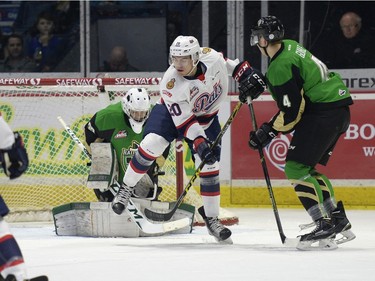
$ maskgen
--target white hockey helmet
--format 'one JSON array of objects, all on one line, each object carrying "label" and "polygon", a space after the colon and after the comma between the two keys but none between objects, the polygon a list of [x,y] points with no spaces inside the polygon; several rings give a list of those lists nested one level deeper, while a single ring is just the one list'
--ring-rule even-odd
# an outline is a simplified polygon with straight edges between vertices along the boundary
[{"label": "white hockey helmet", "polygon": [[185,36],[179,35],[173,42],[170,47],[169,60],[170,66],[172,63],[172,56],[186,56],[190,55],[192,60],[193,60],[193,66],[197,65],[199,61],[200,47],[198,40],[195,37],[191,36]]},{"label": "white hockey helmet", "polygon": [[151,103],[150,102],[150,98],[147,92],[144,88],[131,88],[122,99],[122,108],[125,113],[129,117],[129,121],[132,128],[134,132],[138,134],[141,133],[144,122],[146,121],[149,115]]}]

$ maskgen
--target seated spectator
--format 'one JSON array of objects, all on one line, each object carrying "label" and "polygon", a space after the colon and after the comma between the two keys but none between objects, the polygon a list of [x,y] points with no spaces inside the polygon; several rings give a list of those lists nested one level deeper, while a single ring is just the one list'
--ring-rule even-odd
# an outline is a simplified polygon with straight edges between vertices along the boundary
[{"label": "seated spectator", "polygon": [[35,62],[31,60],[31,59],[24,55],[23,40],[22,36],[15,34],[11,34],[7,39],[5,44],[5,48],[7,56],[4,60],[0,65],[0,72],[32,72],[36,71],[36,66]]},{"label": "seated spectator", "polygon": [[31,38],[28,47],[27,53],[30,58],[34,59],[38,66],[38,71],[47,72],[52,71],[57,64],[63,56],[65,47],[64,41],[59,37],[54,34],[54,23],[53,18],[51,14],[47,12],[42,12],[38,17],[35,23],[30,32]]},{"label": "seated spectator", "polygon": [[104,72],[135,72],[139,71],[138,69],[133,66],[129,64],[126,51],[124,47],[119,46],[115,46],[112,50],[110,54],[109,60],[104,62],[102,67],[100,67],[99,71]]},{"label": "seated spectator", "polygon": [[360,16],[353,12],[348,12],[343,14],[339,22],[341,30],[342,31],[337,38],[333,37],[332,43],[335,45],[328,49],[332,50],[331,58],[328,58],[327,65],[331,68],[340,69],[353,68],[375,68],[375,53],[373,50],[373,44],[371,44],[374,40],[369,32],[362,28],[362,20]]}]

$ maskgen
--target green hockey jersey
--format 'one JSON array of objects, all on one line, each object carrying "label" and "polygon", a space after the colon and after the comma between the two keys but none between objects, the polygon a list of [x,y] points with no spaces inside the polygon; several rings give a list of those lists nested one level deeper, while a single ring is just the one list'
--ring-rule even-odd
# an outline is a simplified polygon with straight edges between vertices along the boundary
[{"label": "green hockey jersey", "polygon": [[271,122],[275,130],[282,132],[290,132],[298,122],[304,112],[318,110],[322,110],[349,105],[353,103],[348,89],[343,82],[339,74],[328,70],[324,63],[314,56],[297,42],[292,40],[282,40],[281,49],[271,58],[266,75],[269,90],[280,111],[273,117]]},{"label": "green hockey jersey", "polygon": [[99,139],[104,142],[110,142],[115,151],[119,163],[120,179],[122,179],[126,170],[127,166],[139,145],[143,136],[143,129],[141,133],[137,134],[133,131],[127,117],[122,108],[121,102],[118,103],[110,105],[96,113],[85,127],[86,143],[89,145]]}]

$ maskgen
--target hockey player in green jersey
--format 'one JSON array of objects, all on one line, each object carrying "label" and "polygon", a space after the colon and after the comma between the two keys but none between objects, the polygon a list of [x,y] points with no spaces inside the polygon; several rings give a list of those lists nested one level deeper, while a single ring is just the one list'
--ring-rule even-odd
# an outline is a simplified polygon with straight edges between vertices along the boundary
[{"label": "hockey player in green jersey", "polygon": [[[97,112],[85,126],[85,139],[88,147],[95,142],[101,142],[110,143],[116,154],[119,168],[119,178],[123,178],[125,172],[128,164],[137,149],[143,137],[143,127],[149,115],[151,107],[150,99],[147,91],[143,88],[132,88],[126,94],[121,101],[110,105],[103,109]],[[154,166],[145,177],[149,178],[145,182],[151,183],[150,187],[136,189],[135,194],[139,197],[151,197],[154,191],[154,183],[157,187],[157,181],[158,169],[163,163],[168,154],[169,150],[167,149],[157,162],[155,162]],[[98,189],[94,189],[95,194],[100,201],[108,202],[112,201],[117,191],[111,189],[104,191]],[[161,191],[161,187],[158,188],[157,196]]]},{"label": "hockey player in green jersey", "polygon": [[[350,121],[350,113],[349,106],[353,103],[348,89],[344,84],[339,74],[329,71],[324,63],[314,56],[296,41],[284,39],[284,28],[280,20],[273,16],[267,16],[261,18],[251,30],[250,46],[257,45],[261,53],[270,59],[265,79],[269,90],[279,109],[269,122],[263,123],[256,132],[250,132],[249,147],[255,150],[268,145],[280,132],[284,134],[293,132],[286,159],[285,174],[292,184],[297,195],[302,204],[317,226],[312,232],[301,236],[299,248],[310,247],[314,243],[323,239],[328,242],[340,232],[343,237],[335,241],[339,243],[348,242],[356,237],[350,230],[351,225],[345,214],[344,208],[341,201],[336,201],[333,188],[328,178],[316,170],[316,164],[326,165],[339,138],[348,128]],[[255,100],[264,90],[254,91],[254,79],[250,77],[239,84],[241,102],[246,102],[248,96]]]}]

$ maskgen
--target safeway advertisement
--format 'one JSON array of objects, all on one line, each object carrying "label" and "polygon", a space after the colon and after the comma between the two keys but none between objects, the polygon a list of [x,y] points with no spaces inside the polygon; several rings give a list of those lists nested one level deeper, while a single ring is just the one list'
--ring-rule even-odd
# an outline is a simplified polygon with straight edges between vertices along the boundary
[{"label": "safeway advertisement", "polygon": [[[374,179],[375,175],[375,99],[366,100],[360,99],[354,101],[354,105],[351,106],[351,122],[346,134],[342,135],[337,145],[334,150],[329,162],[326,166],[317,165],[317,170],[322,172],[332,179]],[[249,131],[253,129],[248,106],[243,106],[232,125],[232,133],[231,137],[232,151],[232,179],[263,179],[263,173],[258,152],[251,150],[248,146]],[[285,164],[285,158],[292,135],[291,134],[285,135],[280,134],[263,150],[271,179],[286,179],[283,171]],[[278,111],[274,101],[254,101],[253,103],[258,126],[267,121]],[[231,108],[235,107],[235,102],[232,102]]]}]

